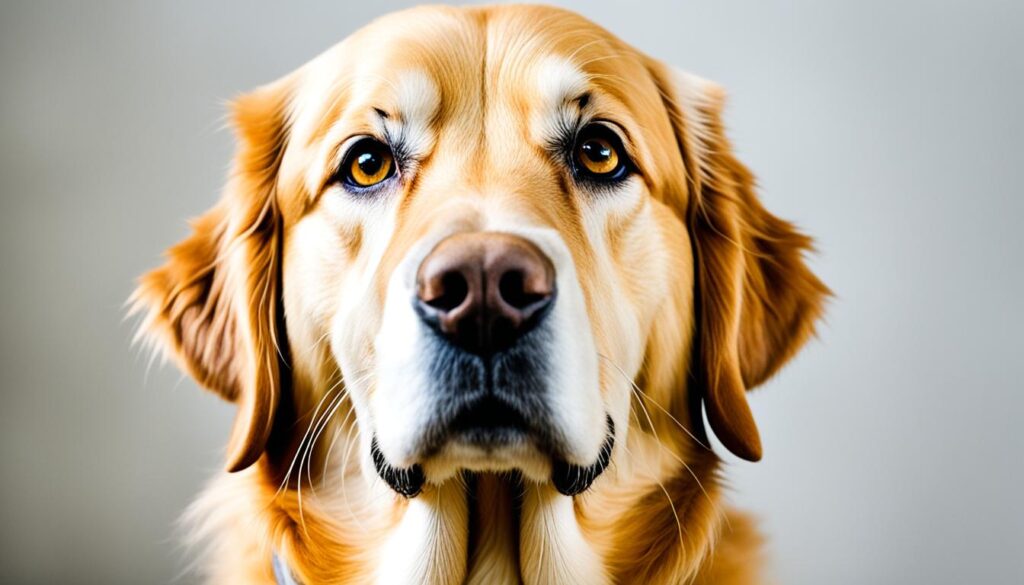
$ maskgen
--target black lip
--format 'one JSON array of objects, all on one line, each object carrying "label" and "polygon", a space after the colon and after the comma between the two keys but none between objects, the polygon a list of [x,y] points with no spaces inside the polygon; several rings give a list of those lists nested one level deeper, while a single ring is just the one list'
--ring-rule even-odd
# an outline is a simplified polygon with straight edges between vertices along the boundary
[{"label": "black lip", "polygon": [[615,430],[614,423],[611,417],[607,415],[607,424],[608,434],[596,461],[588,466],[581,466],[569,463],[561,459],[557,459],[553,462],[551,480],[555,488],[565,496],[575,496],[589,489],[596,478],[602,474],[609,464],[614,443]]},{"label": "black lip", "polygon": [[[594,482],[608,467],[614,445],[615,425],[610,415],[606,417],[608,434],[596,461],[587,467],[569,463],[560,458],[553,458],[551,480],[557,492],[572,497],[584,492],[590,488]],[[425,475],[420,465],[416,464],[408,468],[397,468],[387,463],[383,454],[379,449],[376,437],[371,441],[371,455],[377,473],[394,491],[407,498],[414,498],[420,493],[425,482]]]},{"label": "black lip", "polygon": [[421,466],[417,464],[405,469],[395,467],[389,464],[380,450],[375,436],[371,443],[371,456],[377,473],[394,491],[407,498],[413,498],[420,493],[425,482],[425,475]]}]

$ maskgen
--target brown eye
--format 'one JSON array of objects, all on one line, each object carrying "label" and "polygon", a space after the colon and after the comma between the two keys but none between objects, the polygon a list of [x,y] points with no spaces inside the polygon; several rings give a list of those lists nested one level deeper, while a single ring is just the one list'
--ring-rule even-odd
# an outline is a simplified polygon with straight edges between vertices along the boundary
[{"label": "brown eye", "polygon": [[580,162],[586,170],[594,174],[603,175],[610,173],[618,167],[618,154],[615,149],[608,141],[601,138],[591,138],[580,144],[578,151],[578,157]]},{"label": "brown eye", "polygon": [[622,151],[621,143],[613,131],[600,124],[595,124],[584,129],[577,139],[574,151],[575,165],[577,172],[590,179],[611,180],[617,180],[625,177],[628,162],[625,155]]},{"label": "brown eye", "polygon": [[394,156],[388,146],[374,139],[367,138],[360,141],[351,148],[342,166],[345,181],[349,184],[358,187],[370,187],[378,184],[389,178],[394,174],[395,168]]}]

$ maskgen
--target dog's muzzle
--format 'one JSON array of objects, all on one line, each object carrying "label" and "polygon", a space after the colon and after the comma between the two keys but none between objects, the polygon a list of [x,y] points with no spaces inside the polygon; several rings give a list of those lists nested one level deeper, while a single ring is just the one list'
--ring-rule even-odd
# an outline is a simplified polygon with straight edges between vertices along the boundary
[{"label": "dog's muzzle", "polygon": [[[418,449],[424,458],[435,455],[451,442],[489,452],[509,446],[528,442],[552,459],[552,483],[562,494],[575,495],[587,489],[609,464],[615,428],[609,416],[607,437],[595,462],[584,466],[568,463],[561,452],[565,442],[552,425],[547,397],[551,366],[552,333],[545,320],[555,306],[557,294],[554,264],[535,244],[512,234],[478,232],[457,234],[444,239],[422,260],[416,275],[416,292],[412,307],[429,334],[424,357],[437,406]],[[411,498],[419,493],[426,478],[419,464],[401,470],[389,464],[373,439],[371,455],[378,475],[398,493]]]}]

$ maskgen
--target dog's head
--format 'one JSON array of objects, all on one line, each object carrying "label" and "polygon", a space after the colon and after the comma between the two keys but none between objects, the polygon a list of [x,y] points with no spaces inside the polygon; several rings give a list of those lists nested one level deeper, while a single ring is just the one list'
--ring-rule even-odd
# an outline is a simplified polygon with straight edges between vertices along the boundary
[{"label": "dog's head", "polygon": [[744,393],[776,371],[809,336],[827,290],[802,263],[810,241],[757,203],[748,171],[734,158],[721,125],[722,91],[714,84],[660,65],[577,15],[546,8],[417,9],[380,19],[288,76],[239,99],[232,106],[239,147],[223,200],[194,224],[195,234],[170,250],[166,265],[144,276],[134,299],[147,316],[144,325],[199,382],[239,404],[227,467],[241,470],[261,457],[282,410],[302,416],[343,386],[352,403],[365,465],[406,496],[467,470],[512,470],[571,495],[585,489],[619,451],[615,447],[639,420],[633,410],[643,400],[676,415],[698,433],[701,398],[715,433],[734,454],[756,461],[762,445]]}]

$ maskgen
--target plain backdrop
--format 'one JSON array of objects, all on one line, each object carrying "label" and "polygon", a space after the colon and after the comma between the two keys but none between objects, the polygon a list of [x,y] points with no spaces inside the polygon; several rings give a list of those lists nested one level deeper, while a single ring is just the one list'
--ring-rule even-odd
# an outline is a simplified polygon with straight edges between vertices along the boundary
[{"label": "plain backdrop", "polygon": [[[959,2],[690,0],[670,2],[564,2],[650,54],[719,82],[730,92],[726,121],[739,155],[758,175],[766,206],[818,238],[813,267],[837,293],[820,334],[790,366],[751,397],[767,454],[757,465],[729,460],[731,499],[762,517],[776,577],[787,584],[1024,584],[1024,444],[1022,218],[1024,214],[1024,2]],[[186,222],[216,201],[233,145],[223,126],[224,100],[288,72],[380,14],[404,6],[405,2],[4,2],[0,8],[0,583],[164,583],[176,578],[190,561],[178,546],[173,522],[206,480],[219,469],[232,411],[172,368],[151,368],[130,342],[132,324],[121,321],[134,278],[159,262],[161,251],[187,234]]]}]

